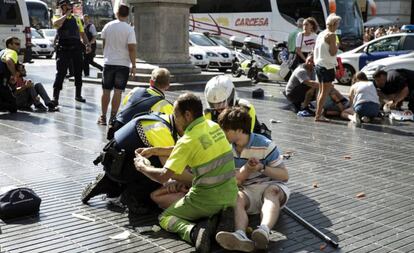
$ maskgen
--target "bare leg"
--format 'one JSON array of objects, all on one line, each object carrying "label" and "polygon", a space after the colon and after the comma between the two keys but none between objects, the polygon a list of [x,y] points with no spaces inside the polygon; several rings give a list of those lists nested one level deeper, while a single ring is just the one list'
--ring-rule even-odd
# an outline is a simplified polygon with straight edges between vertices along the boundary
[{"label": "bare leg", "polygon": [[348,108],[343,111],[342,110],[341,117],[341,118],[346,119],[352,121],[354,120],[354,116],[355,112],[354,112],[352,107],[351,107],[349,108]]},{"label": "bare leg", "polygon": [[312,99],[314,95],[317,90],[316,88],[312,88],[308,90],[305,95],[305,98],[302,105],[303,108],[307,107],[312,100]]},{"label": "bare leg", "polygon": [[275,225],[278,219],[280,213],[280,209],[281,203],[285,202],[285,195],[283,191],[277,186],[272,185],[267,188],[264,193],[264,202],[261,211],[262,218],[261,223],[261,225],[265,225],[270,229]]},{"label": "bare leg", "polygon": [[122,95],[122,90],[116,89],[115,88],[114,93],[112,98],[111,111],[111,116],[116,115],[120,106],[121,99]]},{"label": "bare leg", "polygon": [[167,189],[167,187],[162,187],[158,189],[151,193],[151,198],[160,208],[165,209],[167,208],[178,200],[185,196],[186,193],[184,192],[169,193]]},{"label": "bare leg", "polygon": [[319,92],[317,102],[317,108],[315,118],[315,120],[319,120],[322,116],[322,110],[325,103],[327,97],[330,91],[333,86],[332,83],[322,83],[320,84],[319,85]]},{"label": "bare leg", "polygon": [[236,206],[235,211],[235,230],[241,230],[245,232],[248,225],[248,216],[246,210],[247,209],[249,205],[249,201],[247,197],[243,192],[239,191],[238,193],[238,197]]},{"label": "bare leg", "polygon": [[107,112],[109,103],[110,101],[110,96],[111,90],[105,89],[103,89],[103,93],[101,99],[101,107],[102,115],[106,117]]}]

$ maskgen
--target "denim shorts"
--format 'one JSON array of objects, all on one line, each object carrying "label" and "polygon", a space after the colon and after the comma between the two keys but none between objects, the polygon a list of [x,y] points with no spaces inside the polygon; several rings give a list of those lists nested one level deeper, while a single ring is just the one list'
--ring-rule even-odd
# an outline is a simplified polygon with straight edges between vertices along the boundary
[{"label": "denim shorts", "polygon": [[357,105],[353,108],[355,112],[359,114],[360,117],[366,116],[367,117],[376,117],[379,115],[380,111],[380,105],[376,103],[372,102],[365,102]]},{"label": "denim shorts", "polygon": [[319,65],[316,65],[315,68],[319,83],[328,83],[328,82],[332,83],[335,79],[335,68],[330,69],[326,69],[326,68]]},{"label": "denim shorts", "polygon": [[129,67],[124,66],[110,65],[104,65],[103,73],[102,84],[103,89],[112,90],[112,89],[125,90],[126,85],[128,81],[129,75],[130,70]]}]

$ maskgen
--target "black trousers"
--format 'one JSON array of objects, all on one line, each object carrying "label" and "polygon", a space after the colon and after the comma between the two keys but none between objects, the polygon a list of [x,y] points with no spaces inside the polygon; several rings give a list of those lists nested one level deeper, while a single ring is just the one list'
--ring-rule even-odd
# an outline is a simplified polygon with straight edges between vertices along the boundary
[{"label": "black trousers", "polygon": [[10,78],[10,74],[6,73],[2,73],[1,75],[0,73],[0,110],[6,110],[10,112],[16,112],[17,108],[16,99],[10,87],[7,82]]},{"label": "black trousers", "polygon": [[92,48],[92,52],[91,52],[88,54],[85,53],[84,56],[84,62],[83,69],[85,76],[89,76],[90,72],[90,66],[88,65],[91,65],[96,68],[100,70],[101,72],[103,71],[103,67],[99,64],[95,62],[94,61],[94,57],[96,56],[94,48]]},{"label": "black trousers", "polygon": [[63,49],[58,47],[56,54],[56,67],[57,71],[53,87],[55,89],[61,90],[63,85],[64,80],[71,62],[73,63],[74,76],[75,80],[75,87],[82,87],[82,70],[83,62],[82,47],[74,47],[70,49]]}]

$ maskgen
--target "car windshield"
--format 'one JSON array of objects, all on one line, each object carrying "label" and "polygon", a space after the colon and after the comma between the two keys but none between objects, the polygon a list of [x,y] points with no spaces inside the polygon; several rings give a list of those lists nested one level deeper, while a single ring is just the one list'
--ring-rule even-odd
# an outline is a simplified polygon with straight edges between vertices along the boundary
[{"label": "car windshield", "polygon": [[205,35],[197,34],[190,34],[190,41],[194,44],[200,46],[217,46],[217,44],[211,40],[206,37]]},{"label": "car windshield", "polygon": [[44,32],[45,36],[50,37],[54,37],[56,34],[56,30],[43,30],[43,34]]},{"label": "car windshield", "polygon": [[213,41],[219,45],[221,45],[225,47],[230,47],[231,49],[231,44],[229,40],[227,38],[216,36],[209,36],[209,38],[213,40]]},{"label": "car windshield", "polygon": [[32,29],[31,32],[32,38],[35,39],[42,39],[43,37],[41,34],[36,31],[37,30]]}]

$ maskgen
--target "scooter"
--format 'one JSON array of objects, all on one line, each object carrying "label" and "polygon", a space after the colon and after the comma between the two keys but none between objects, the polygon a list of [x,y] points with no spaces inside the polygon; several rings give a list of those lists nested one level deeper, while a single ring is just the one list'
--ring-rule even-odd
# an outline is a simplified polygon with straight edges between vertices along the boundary
[{"label": "scooter", "polygon": [[285,61],[287,61],[289,57],[289,53],[288,49],[287,42],[284,41],[284,42],[276,44],[274,46],[272,50],[273,58],[276,64],[281,64]]}]

